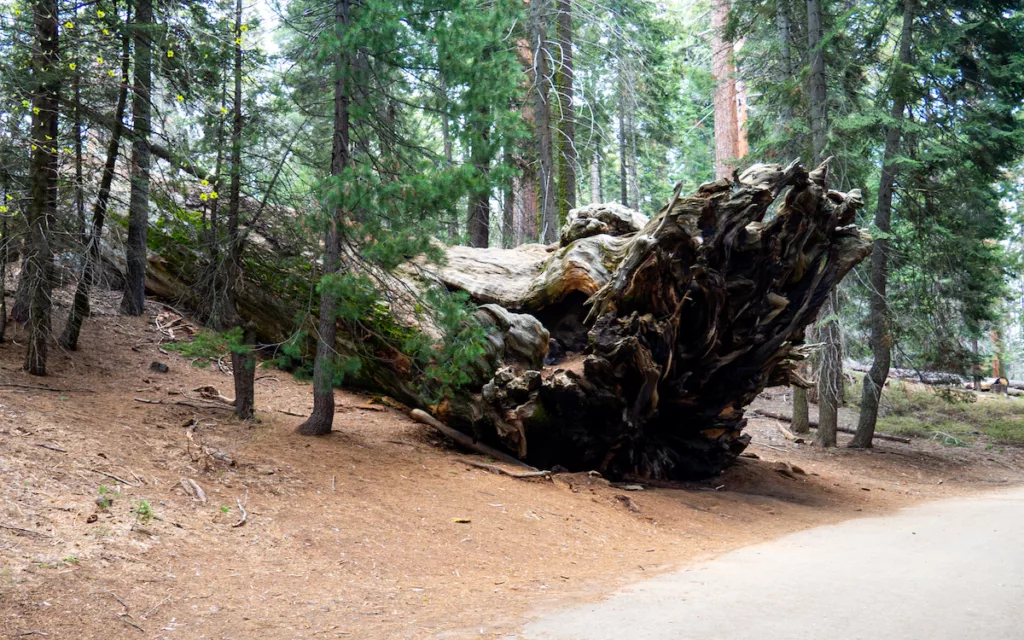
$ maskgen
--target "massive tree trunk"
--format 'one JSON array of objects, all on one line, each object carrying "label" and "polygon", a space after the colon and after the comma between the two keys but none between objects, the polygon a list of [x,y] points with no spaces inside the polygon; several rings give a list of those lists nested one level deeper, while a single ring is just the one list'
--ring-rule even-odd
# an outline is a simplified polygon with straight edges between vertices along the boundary
[{"label": "massive tree trunk", "polygon": [[880,232],[879,238],[874,241],[874,249],[871,263],[870,292],[871,340],[873,364],[864,379],[860,415],[856,434],[849,446],[854,447],[870,447],[876,426],[880,396],[891,365],[891,339],[888,326],[886,292],[888,276],[888,234],[890,230],[894,187],[902,136],[902,123],[907,103],[906,76],[913,61],[912,32],[917,0],[905,0],[898,61],[893,74],[894,97],[890,112],[891,122],[887,131],[876,213],[874,221]]},{"label": "massive tree trunk", "polygon": [[29,374],[42,376],[46,374],[47,346],[51,324],[51,292],[53,257],[50,241],[50,231],[56,213],[58,160],[55,146],[58,135],[59,78],[56,68],[59,57],[58,30],[58,8],[56,0],[39,0],[35,5],[34,20],[36,33],[33,55],[33,70],[36,84],[33,88],[32,139],[38,143],[33,145],[30,169],[31,198],[26,214],[27,240],[25,245],[24,278],[28,291],[28,314],[29,332],[27,353],[24,368]]},{"label": "massive tree trunk", "polygon": [[147,238],[149,215],[150,168],[151,154],[149,143],[151,132],[151,113],[153,10],[153,0],[139,0],[136,15],[136,23],[134,27],[135,61],[133,91],[133,140],[131,182],[129,209],[129,225],[126,243],[126,271],[125,288],[120,310],[125,314],[137,316],[143,314],[145,299],[145,271],[147,263]]},{"label": "massive tree trunk", "polygon": [[[321,306],[313,384],[314,406],[312,413],[296,430],[302,435],[326,435],[332,430],[335,407],[333,383],[335,371],[335,344],[337,340],[337,299],[328,287],[321,287]],[[350,162],[350,129],[349,112],[351,89],[349,82],[351,55],[338,44],[339,49],[335,55],[334,106],[334,117],[332,147],[331,175],[334,180],[342,180]],[[327,225],[323,266],[323,279],[335,274],[340,260],[342,227],[345,223],[345,213],[339,204],[335,203],[333,214]],[[335,0],[335,28],[338,43],[343,43],[350,23],[350,0]]]},{"label": "massive tree trunk", "polygon": [[558,0],[557,4],[556,37],[558,46],[559,62],[555,77],[555,91],[557,98],[557,134],[558,146],[557,161],[558,225],[564,225],[571,209],[576,207],[577,178],[576,173],[577,154],[575,144],[575,110],[573,102],[574,90],[572,0]]},{"label": "massive tree trunk", "polygon": [[[127,32],[122,33],[121,86],[116,104],[111,134],[96,201],[93,207],[91,231],[83,259],[82,271],[78,281],[72,305],[59,342],[65,349],[76,350],[82,325],[89,312],[89,296],[95,273],[101,261],[101,239],[122,136],[124,128],[124,113],[127,101],[128,85],[127,77],[129,72],[130,58],[130,38]],[[130,2],[126,15],[126,22],[130,20]]]},{"label": "massive tree trunk", "polygon": [[[803,332],[840,279],[870,252],[870,239],[850,224],[861,201],[857,191],[846,194],[826,190],[824,169],[809,175],[801,166],[758,165],[744,172],[736,185],[726,179],[703,185],[693,197],[675,196],[659,215],[640,228],[643,217],[609,205],[577,209],[563,230],[561,245],[551,253],[543,246],[529,244],[512,251],[450,248],[447,265],[436,270],[436,279],[450,289],[467,291],[482,307],[480,315],[495,333],[491,373],[464,392],[433,408],[439,417],[484,441],[508,449],[536,466],[562,465],[574,470],[596,469],[608,475],[677,478],[705,477],[723,469],[746,445],[744,408],[766,385],[786,383],[803,354]],[[774,220],[762,221],[770,206],[781,197]]]}]

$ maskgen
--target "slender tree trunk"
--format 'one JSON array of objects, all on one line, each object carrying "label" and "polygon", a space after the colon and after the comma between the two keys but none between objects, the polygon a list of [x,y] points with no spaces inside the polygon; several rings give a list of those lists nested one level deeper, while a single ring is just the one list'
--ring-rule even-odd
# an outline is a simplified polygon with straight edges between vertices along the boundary
[{"label": "slender tree trunk", "polygon": [[551,0],[531,0],[529,10],[529,23],[531,43],[533,49],[534,81],[534,122],[538,161],[538,203],[540,222],[540,239],[546,243],[556,242],[558,235],[558,212],[555,205],[556,187],[555,182],[550,100],[551,86],[548,63],[550,56],[547,33],[548,4]]},{"label": "slender tree trunk", "polygon": [[[790,46],[790,35],[791,29],[788,4],[786,0],[776,0],[776,25],[780,50],[779,63],[780,74],[777,80],[781,83],[789,80],[792,76],[794,68]],[[791,428],[794,433],[807,434],[810,429],[809,420],[808,389],[794,385],[792,389],[793,405],[793,419]],[[777,137],[783,137],[786,129],[795,115],[791,109],[784,110],[785,117],[780,119],[776,128]],[[812,373],[810,363],[804,362],[799,365],[799,371],[806,378],[810,378]],[[783,150],[783,157],[779,160],[784,163],[791,161],[790,156],[794,155],[787,144],[787,148]],[[810,333],[813,329],[809,326],[806,331]]]},{"label": "slender tree trunk", "polygon": [[629,143],[628,149],[629,157],[627,165],[631,208],[638,210],[640,209],[640,192],[638,176],[638,169],[639,161],[637,145],[636,110],[636,106],[635,99],[630,98],[627,102],[627,119],[626,121]]},{"label": "slender tree trunk", "polygon": [[[450,117],[447,110],[448,100],[448,91],[444,74],[438,74],[438,96],[442,135],[443,151],[446,167],[453,167],[453,150]],[[454,213],[448,217],[445,223],[445,228],[448,244],[452,245],[457,243],[459,239],[459,227],[458,214]]]},{"label": "slender tree trunk", "polygon": [[34,11],[35,39],[33,57],[33,76],[39,80],[33,91],[32,138],[34,142],[30,170],[31,198],[26,216],[27,236],[25,266],[29,291],[29,330],[28,347],[24,368],[29,374],[41,376],[46,374],[47,348],[51,323],[51,296],[53,257],[50,245],[50,229],[56,213],[57,191],[57,156],[55,146],[58,135],[59,78],[56,68],[59,58],[58,23],[58,3],[54,0],[37,0]]},{"label": "slender tree trunk", "polygon": [[30,295],[31,291],[30,282],[30,270],[27,263],[27,258],[29,254],[28,245],[29,240],[27,237],[22,241],[21,262],[21,269],[19,273],[15,296],[14,303],[11,309],[11,319],[23,325],[27,324],[29,317]]},{"label": "slender tree trunk", "polygon": [[715,170],[716,179],[730,176],[736,168],[738,141],[738,130],[735,76],[733,58],[733,45],[724,36],[732,0],[712,0],[711,16],[712,75],[715,83],[714,98]]},{"label": "slender tree trunk", "polygon": [[[297,427],[298,433],[305,435],[326,435],[332,430],[335,405],[334,397],[335,343],[337,335],[336,314],[337,301],[329,286],[322,286],[319,331],[314,368],[314,408],[308,419]],[[340,48],[335,56],[334,73],[334,127],[332,145],[331,175],[336,180],[342,180],[350,162],[349,121],[350,89],[349,84],[350,53]],[[341,229],[344,224],[345,212],[340,206],[336,206],[326,232],[322,283],[337,272],[341,249]],[[337,42],[344,42],[350,15],[350,0],[335,0],[335,27]]]},{"label": "slender tree trunk", "polygon": [[[838,411],[842,398],[842,336],[837,317],[839,310],[839,299],[837,291],[833,291],[822,308],[821,315],[825,320],[819,334],[822,344],[822,352],[819,357],[818,390],[819,426],[815,442],[822,446],[835,446],[838,421]],[[810,58],[809,96],[813,159],[812,166],[816,166],[825,159],[828,123],[827,116],[825,61],[821,45],[823,34],[823,24],[820,0],[807,0],[808,49]]]},{"label": "slender tree trunk", "polygon": [[[8,219],[11,211],[0,211],[0,345],[4,340],[7,324],[6,285],[7,267],[9,260],[9,240]],[[7,195],[9,191],[9,174],[4,170],[0,170],[0,205],[9,207]]]},{"label": "slender tree trunk", "polygon": [[900,151],[902,134],[901,127],[907,103],[906,80],[909,65],[913,64],[912,31],[918,0],[904,0],[901,36],[897,67],[894,73],[893,103],[890,112],[891,123],[886,133],[884,154],[874,223],[880,232],[875,240],[871,257],[870,294],[871,340],[873,363],[864,380],[860,414],[857,430],[850,447],[871,448],[877,421],[880,396],[891,365],[891,338],[888,325],[886,292],[888,276],[888,259],[889,243],[887,235],[890,231],[894,187],[897,169],[896,162]]},{"label": "slender tree trunk", "polygon": [[[821,364],[818,381],[819,397],[819,412],[818,429],[815,439],[815,444],[824,447],[836,447],[836,436],[838,429],[839,385],[842,374],[842,355],[841,346],[842,342],[839,324],[835,319],[831,319],[826,322],[819,332],[822,342],[822,351],[819,357]],[[839,298],[837,290],[833,288],[821,310],[820,315],[834,318],[839,309]]]},{"label": "slender tree trunk", "polygon": [[84,242],[86,233],[85,229],[86,225],[84,193],[83,158],[82,140],[83,134],[83,126],[81,114],[81,82],[79,74],[74,74],[73,79],[74,101],[73,109],[74,117],[73,130],[75,158],[75,206],[79,238]]},{"label": "slender tree trunk", "polygon": [[480,248],[489,246],[490,217],[490,188],[488,176],[490,169],[490,159],[488,128],[489,113],[487,109],[482,109],[475,121],[468,125],[477,129],[472,141],[470,154],[472,163],[481,184],[470,193],[468,202],[467,225],[469,234],[470,246]]},{"label": "slender tree trunk", "polygon": [[240,230],[241,179],[242,165],[241,149],[243,128],[242,97],[242,65],[243,55],[241,42],[242,36],[242,0],[236,0],[235,12],[234,81],[232,125],[231,168],[229,193],[228,234],[229,249],[226,264],[227,269],[224,301],[225,315],[229,318],[231,325],[242,329],[242,345],[232,350],[231,360],[235,395],[235,413],[240,419],[247,420],[254,416],[255,353],[251,347],[253,328],[239,317],[236,300],[238,283],[241,276],[241,266],[243,246]]},{"label": "slender tree trunk", "polygon": [[[216,138],[216,154],[211,189],[209,195],[216,193],[218,197],[207,200],[209,207],[208,225],[205,230],[206,247],[210,268],[208,280],[203,284],[209,288],[208,297],[210,306],[208,323],[212,326],[222,329],[230,325],[224,300],[227,286],[222,259],[220,205],[221,180],[225,154],[227,121],[226,115],[222,112],[218,119]],[[220,104],[226,104],[228,95],[227,80],[222,78]],[[206,209],[204,204],[204,220]]]},{"label": "slender tree trunk", "polygon": [[810,58],[809,93],[810,114],[814,159],[811,166],[816,166],[825,159],[825,151],[827,143],[828,122],[827,113],[825,59],[821,43],[823,36],[823,24],[820,0],[807,0],[808,49]]},{"label": "slender tree trunk", "polygon": [[574,88],[572,0],[557,0],[556,36],[559,55],[559,63],[555,76],[555,89],[558,113],[557,126],[558,153],[556,159],[558,163],[557,173],[558,187],[558,223],[560,228],[567,220],[569,211],[576,207],[577,178],[576,173],[577,154],[575,146],[575,109],[573,104]]},{"label": "slender tree trunk", "polygon": [[628,171],[626,125],[626,117],[627,85],[624,60],[620,56],[617,67],[618,76],[617,80],[618,88],[618,137],[620,192],[620,202],[624,207],[629,207]]},{"label": "slender tree trunk", "polygon": [[590,163],[590,196],[592,204],[598,204],[603,202],[603,198],[601,178],[600,148],[596,147],[592,152]]},{"label": "slender tree trunk", "polygon": [[[515,238],[514,210],[515,200],[515,192],[511,180],[501,187],[503,192],[502,213],[502,244],[503,248],[512,248],[516,245]],[[507,146],[503,152],[503,164],[507,166],[511,166],[513,161],[512,156]]]},{"label": "slender tree trunk", "polygon": [[151,122],[151,111],[153,11],[153,0],[138,0],[134,38],[135,61],[133,91],[133,129],[132,172],[129,208],[129,225],[126,246],[126,272],[125,289],[121,304],[122,313],[135,316],[142,315],[145,301],[145,279],[147,263],[147,235],[148,229],[151,152],[150,148]]},{"label": "slender tree trunk", "polygon": [[[127,101],[128,85],[127,80],[130,62],[130,38],[126,31],[122,36],[121,76],[122,82],[116,105],[112,129],[99,189],[92,213],[92,226],[83,261],[82,271],[78,280],[72,305],[59,342],[65,349],[76,350],[80,333],[84,320],[89,314],[89,294],[101,256],[100,244],[121,140],[124,127],[123,119]],[[131,6],[129,1],[126,22],[130,22]]]}]

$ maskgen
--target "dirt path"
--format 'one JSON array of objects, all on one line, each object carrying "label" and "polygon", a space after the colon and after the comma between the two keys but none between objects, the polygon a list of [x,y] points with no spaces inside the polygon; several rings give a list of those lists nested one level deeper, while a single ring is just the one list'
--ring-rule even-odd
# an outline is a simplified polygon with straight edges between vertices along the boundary
[{"label": "dirt path", "polygon": [[[226,412],[166,403],[196,403],[194,389],[208,384],[231,396],[230,377],[215,366],[199,369],[160,346],[165,337],[150,318],[128,319],[112,315],[118,296],[94,305],[101,315],[87,323],[78,353],[53,353],[50,377],[40,380],[21,373],[24,336],[12,329],[12,341],[0,346],[0,542],[0,637],[39,631],[56,638],[461,638],[498,637],[515,628],[526,612],[599,598],[609,591],[693,559],[715,555],[806,528],[1022,480],[1020,451],[883,443],[875,452],[820,451],[786,442],[771,421],[751,421],[756,459],[745,459],[719,478],[670,490],[623,491],[587,474],[557,475],[553,481],[520,481],[466,466],[446,444],[396,410],[372,402],[370,397],[339,391],[335,434],[318,440],[296,437],[293,428],[311,406],[310,386],[280,371],[262,370],[257,385],[258,423],[239,423]],[[192,479],[204,489],[208,501],[196,502],[181,488],[181,478]],[[145,499],[157,518],[139,523],[133,512]],[[204,455],[200,447],[227,454],[235,465]],[[170,365],[166,375],[148,370],[154,359]],[[248,520],[239,527],[237,500],[245,505]],[[52,393],[3,383],[66,389]]]},{"label": "dirt path", "polygon": [[632,586],[597,604],[576,607],[531,623],[516,637],[525,640],[697,640],[797,640],[885,638],[908,640],[1008,640],[1019,638],[1024,624],[1024,563],[1024,490],[1016,490],[932,503],[879,518],[862,519],[813,529],[736,551],[706,563],[694,565]]}]

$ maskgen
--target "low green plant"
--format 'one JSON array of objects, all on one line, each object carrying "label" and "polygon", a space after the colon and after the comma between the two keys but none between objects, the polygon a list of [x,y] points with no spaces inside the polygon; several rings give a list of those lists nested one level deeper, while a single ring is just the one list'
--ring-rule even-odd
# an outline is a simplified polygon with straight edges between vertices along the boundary
[{"label": "low green plant", "polygon": [[142,499],[133,504],[132,512],[135,516],[135,520],[132,526],[133,530],[136,524],[146,525],[156,516],[150,504],[147,500]]},{"label": "low green plant", "polygon": [[114,492],[108,487],[104,485],[101,485],[98,490],[98,497],[95,503],[102,509],[107,509],[112,505]]}]

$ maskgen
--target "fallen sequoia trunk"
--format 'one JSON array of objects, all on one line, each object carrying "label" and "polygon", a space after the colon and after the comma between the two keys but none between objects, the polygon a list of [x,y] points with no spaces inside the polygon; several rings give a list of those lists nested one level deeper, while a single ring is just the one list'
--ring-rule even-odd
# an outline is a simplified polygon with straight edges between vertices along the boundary
[{"label": "fallen sequoia trunk", "polygon": [[804,328],[815,318],[829,291],[870,252],[870,237],[851,224],[861,203],[859,191],[843,194],[825,187],[826,168],[810,173],[795,165],[755,165],[733,181],[721,180],[701,186],[693,197],[676,194],[659,215],[630,236],[613,235],[635,230],[643,221],[620,207],[605,205],[574,211],[556,248],[528,245],[514,250],[450,248],[446,267],[417,269],[417,278],[428,272],[450,289],[462,289],[483,306],[479,316],[494,327],[494,373],[486,383],[432,408],[448,424],[544,469],[558,464],[573,470],[596,469],[607,475],[679,479],[706,477],[717,473],[746,447],[744,409],[765,386],[801,382],[793,369],[803,357]]},{"label": "fallen sequoia trunk", "polygon": [[[691,197],[677,193],[652,221],[617,205],[590,206],[572,212],[556,246],[526,245],[511,250],[450,247],[444,267],[412,262],[399,270],[391,288],[415,293],[427,282],[466,292],[480,307],[476,317],[488,328],[489,355],[470,372],[473,381],[437,405],[426,406],[416,368],[388,342],[363,331],[357,337],[340,325],[336,350],[343,355],[370,353],[359,372],[345,383],[378,390],[411,405],[426,408],[451,427],[544,470],[560,465],[573,470],[598,470],[608,476],[685,479],[711,476],[728,464],[746,447],[744,409],[765,386],[802,382],[793,369],[804,356],[804,328],[814,320],[829,291],[870,252],[870,238],[851,223],[861,202],[859,191],[846,194],[826,189],[824,168],[809,173],[802,166],[755,165],[735,179],[704,184]],[[281,341],[297,328],[291,322],[296,306],[309,301],[255,280],[242,284],[238,302],[259,327],[260,341]],[[151,260],[147,291],[198,308],[195,259],[169,251]],[[419,302],[393,290],[382,294],[395,322],[411,327]],[[428,326],[416,325],[428,335],[436,332]]]}]

